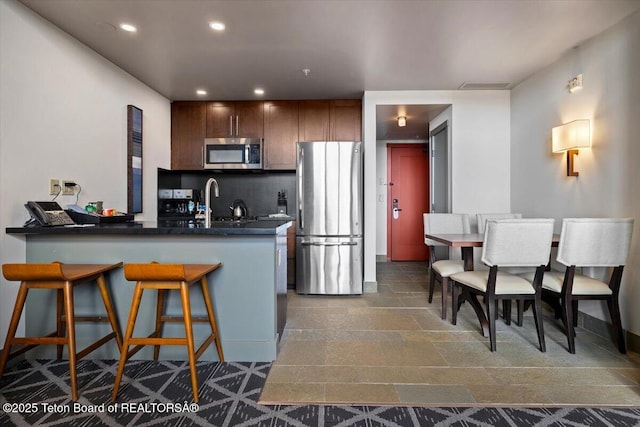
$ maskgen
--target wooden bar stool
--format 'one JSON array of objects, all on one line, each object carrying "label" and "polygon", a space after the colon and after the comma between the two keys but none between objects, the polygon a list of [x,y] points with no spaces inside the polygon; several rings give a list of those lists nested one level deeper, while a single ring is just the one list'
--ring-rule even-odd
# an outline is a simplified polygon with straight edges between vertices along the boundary
[{"label": "wooden bar stool", "polygon": [[[8,331],[4,349],[0,358],[0,377],[1,379],[7,361],[39,345],[57,345],[57,359],[62,357],[63,345],[68,345],[70,381],[72,400],[78,400],[77,389],[76,361],[87,355],[113,338],[115,338],[119,351],[123,345],[104,275],[104,273],[121,266],[122,262],[111,264],[66,264],[55,262],[48,264],[4,264],[2,268],[4,276],[7,280],[21,282]],[[56,331],[41,337],[14,337],[23,310],[28,291],[32,289],[56,289]],[[75,316],[73,290],[76,285],[96,281],[106,310],[107,317],[101,316]],[[75,322],[109,322],[113,331],[79,352],[76,353]],[[12,345],[22,345],[17,350],[11,353]]]},{"label": "wooden bar stool", "polygon": [[[154,360],[158,360],[160,345],[186,345],[189,362],[194,401],[198,403],[198,389],[196,371],[196,362],[211,343],[215,341],[219,360],[223,362],[224,358],[206,277],[207,274],[219,268],[222,264],[160,264],[155,262],[148,264],[125,264],[124,269],[126,280],[136,281],[130,313],[125,333],[123,345],[112,396],[112,402],[116,399],[125,364],[128,359],[146,345],[154,345]],[[155,330],[147,337],[133,338],[132,336],[142,296],[144,289],[158,289],[156,308]],[[196,282],[200,282],[207,313],[206,317],[192,317],[191,312],[189,293],[189,287]],[[164,314],[166,290],[180,290],[183,316],[168,316]],[[209,322],[212,332],[196,352],[195,350],[192,322]],[[162,337],[162,327],[165,322],[184,322],[186,338]],[[136,346],[129,351],[131,345]]]}]

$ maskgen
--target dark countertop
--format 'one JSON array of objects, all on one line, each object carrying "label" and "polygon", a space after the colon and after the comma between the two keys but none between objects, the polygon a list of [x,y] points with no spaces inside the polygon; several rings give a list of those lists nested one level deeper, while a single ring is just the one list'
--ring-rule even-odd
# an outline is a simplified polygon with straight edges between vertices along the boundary
[{"label": "dark countertop", "polygon": [[276,235],[284,232],[291,226],[291,222],[287,220],[270,220],[214,222],[210,228],[204,228],[203,221],[183,220],[173,220],[169,221],[154,221],[134,222],[115,224],[104,224],[85,226],[27,227],[6,227],[6,234],[41,235],[239,235]]}]

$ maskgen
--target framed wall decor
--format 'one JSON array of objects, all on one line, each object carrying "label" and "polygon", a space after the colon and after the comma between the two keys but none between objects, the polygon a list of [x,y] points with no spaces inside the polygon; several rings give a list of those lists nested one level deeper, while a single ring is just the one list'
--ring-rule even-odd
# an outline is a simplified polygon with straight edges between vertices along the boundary
[{"label": "framed wall decor", "polygon": [[143,182],[142,177],[143,167],[142,156],[143,152],[142,148],[143,136],[143,111],[132,105],[128,105],[127,110],[127,145],[127,213],[141,213],[143,210],[142,200],[143,190],[142,186]]}]

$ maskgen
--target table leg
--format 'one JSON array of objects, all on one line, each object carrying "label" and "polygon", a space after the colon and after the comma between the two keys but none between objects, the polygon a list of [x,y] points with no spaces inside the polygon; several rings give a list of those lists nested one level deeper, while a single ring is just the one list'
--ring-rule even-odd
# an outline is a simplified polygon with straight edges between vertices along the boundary
[{"label": "table leg", "polygon": [[464,270],[466,271],[470,271],[474,270],[473,249],[473,247],[461,247],[461,252],[464,265]]}]

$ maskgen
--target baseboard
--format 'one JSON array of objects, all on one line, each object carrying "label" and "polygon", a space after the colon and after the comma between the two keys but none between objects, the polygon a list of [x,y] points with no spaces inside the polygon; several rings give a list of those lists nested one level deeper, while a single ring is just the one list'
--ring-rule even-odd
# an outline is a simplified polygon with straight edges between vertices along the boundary
[{"label": "baseboard", "polygon": [[366,293],[377,293],[378,291],[378,286],[377,281],[365,281],[363,284],[363,292]]},{"label": "baseboard", "polygon": [[387,256],[385,255],[376,255],[376,262],[388,262]]},{"label": "baseboard", "polygon": [[[588,331],[613,341],[615,341],[612,325],[609,323],[603,320],[582,312],[578,312],[578,326]],[[640,336],[625,330],[625,334],[627,349],[634,352],[640,352]]]}]

